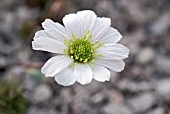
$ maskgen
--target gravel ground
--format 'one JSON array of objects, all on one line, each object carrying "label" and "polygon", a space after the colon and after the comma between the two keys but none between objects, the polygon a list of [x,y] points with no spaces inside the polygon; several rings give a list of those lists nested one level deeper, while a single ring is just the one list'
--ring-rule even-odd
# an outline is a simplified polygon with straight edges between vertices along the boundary
[{"label": "gravel ground", "polygon": [[[17,81],[22,89],[22,94],[28,100],[27,113],[25,114],[170,114],[170,35],[170,0],[143,0],[139,1],[135,0],[48,0],[1,0],[0,7],[0,80]],[[92,9],[101,17],[110,17],[112,21],[112,26],[118,29],[124,36],[121,43],[130,48],[130,53],[129,58],[125,60],[126,64],[125,70],[120,73],[112,72],[112,76],[110,82],[101,83],[94,81],[89,85],[83,86],[77,83],[69,87],[64,87],[60,86],[51,78],[44,78],[39,69],[45,61],[51,57],[49,53],[34,51],[31,48],[31,43],[34,33],[41,28],[40,23],[46,18],[50,18],[56,21],[61,22],[63,16],[68,13],[77,11],[83,9]]]}]

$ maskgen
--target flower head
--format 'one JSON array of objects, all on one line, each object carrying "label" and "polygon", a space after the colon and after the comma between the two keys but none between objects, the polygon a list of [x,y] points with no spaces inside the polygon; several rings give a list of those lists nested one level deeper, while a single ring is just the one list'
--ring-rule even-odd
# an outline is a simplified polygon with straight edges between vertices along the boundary
[{"label": "flower head", "polygon": [[43,29],[35,33],[34,40],[32,43],[33,50],[40,50],[49,52],[58,54],[57,55],[49,59],[42,68],[41,71],[46,77],[54,77],[56,81],[61,85],[65,86],[69,86],[75,83],[76,81],[83,85],[90,83],[94,79],[101,82],[108,81],[110,78],[110,73],[109,69],[119,72],[123,70],[125,65],[123,59],[127,58],[129,53],[129,49],[122,45],[117,43],[123,36],[115,29],[111,26],[111,22],[110,18],[104,18],[97,17],[93,11],[89,10],[79,11],[79,12],[66,15],[63,19],[64,27],[60,24],[49,19],[46,19],[42,24]]}]

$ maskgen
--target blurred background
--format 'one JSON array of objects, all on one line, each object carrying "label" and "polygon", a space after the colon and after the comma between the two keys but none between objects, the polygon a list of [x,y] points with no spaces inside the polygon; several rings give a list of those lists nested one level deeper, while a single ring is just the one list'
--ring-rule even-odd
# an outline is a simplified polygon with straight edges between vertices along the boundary
[{"label": "blurred background", "polygon": [[[0,0],[0,114],[170,114],[170,0]],[[58,85],[53,78],[45,78],[40,71],[41,66],[53,55],[49,53],[38,51],[33,51],[31,47],[31,42],[35,32],[41,29],[41,23],[44,19],[49,18],[62,24],[62,19],[64,15],[72,12],[76,12],[84,9],[90,9],[96,12],[99,17],[110,17],[112,22],[112,26],[119,30],[124,37],[122,38],[121,43],[130,48],[130,53],[129,58],[125,60],[126,65],[125,70],[120,73],[111,72],[111,80],[108,82],[102,83],[94,81],[89,85],[83,86],[77,83],[69,87],[63,87]]]}]

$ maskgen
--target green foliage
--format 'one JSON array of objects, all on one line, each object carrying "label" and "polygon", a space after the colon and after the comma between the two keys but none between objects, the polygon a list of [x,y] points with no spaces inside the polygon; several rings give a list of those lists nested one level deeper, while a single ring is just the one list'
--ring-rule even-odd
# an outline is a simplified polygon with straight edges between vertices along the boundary
[{"label": "green foliage", "polygon": [[26,110],[26,107],[27,103],[26,99],[22,96],[21,91],[19,87],[16,83],[2,80],[1,82],[0,80],[0,114],[25,114]]},{"label": "green foliage", "polygon": [[29,68],[26,70],[28,74],[32,75],[36,80],[41,81],[42,79],[42,74],[40,70],[38,69],[33,68]]}]

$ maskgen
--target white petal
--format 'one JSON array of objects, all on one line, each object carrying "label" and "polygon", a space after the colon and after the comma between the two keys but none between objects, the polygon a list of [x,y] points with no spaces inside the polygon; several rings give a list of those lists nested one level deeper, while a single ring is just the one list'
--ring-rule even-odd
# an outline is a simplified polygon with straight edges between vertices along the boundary
[{"label": "white petal", "polygon": [[97,17],[95,13],[93,11],[89,10],[85,10],[83,11],[78,11],[77,14],[81,20],[81,21],[83,24],[83,33],[89,31],[87,30],[92,30],[93,27],[95,23],[95,21]]},{"label": "white petal", "polygon": [[109,81],[110,77],[110,71],[106,68],[102,67],[104,66],[95,65],[92,67],[93,77],[94,79],[101,82]]},{"label": "white petal", "polygon": [[92,40],[92,42],[96,40],[100,40],[104,35],[105,34],[108,32],[111,24],[111,22],[110,18],[104,18],[106,17],[100,18],[98,17],[95,22],[95,23],[91,32],[92,36],[91,42]]},{"label": "white petal", "polygon": [[117,72],[119,72],[123,70],[125,66],[125,62],[124,64],[123,60],[108,60],[96,59],[96,60],[95,64],[99,64],[98,65],[106,67]]},{"label": "white petal", "polygon": [[32,43],[32,48],[35,50],[40,50],[49,52],[53,53],[57,53],[64,54],[64,48],[66,48],[67,50],[67,48],[63,43],[53,39],[46,37],[42,37],[40,38],[36,38]]},{"label": "white petal", "polygon": [[117,41],[121,41],[119,40],[123,37],[122,36],[117,30],[112,27],[110,27],[109,31],[99,40],[105,43],[103,44],[113,44],[119,42]]},{"label": "white petal", "polygon": [[56,77],[54,77],[56,82],[61,85],[65,86],[69,86],[75,83],[76,79],[75,80],[74,72],[73,68],[69,67],[66,68],[59,73],[54,76]]},{"label": "white petal", "polygon": [[78,82],[83,85],[86,84],[90,83],[92,80],[92,71],[89,65],[88,64],[84,64],[78,63],[75,65],[74,73],[77,81]]},{"label": "white petal", "polygon": [[118,43],[114,44],[105,44],[100,47],[101,48],[96,49],[96,53],[95,51],[96,54],[100,53],[103,55],[101,56],[97,56],[97,58],[102,59],[108,59],[115,60],[113,59],[119,60],[127,58],[129,53],[129,49],[126,47],[120,44],[116,44]]},{"label": "white petal", "polygon": [[34,39],[33,37],[34,40],[38,38],[45,37],[50,37],[50,34],[49,36],[45,30],[39,30],[41,31],[37,31],[35,34]]},{"label": "white petal", "polygon": [[66,29],[70,37],[72,37],[72,34],[75,34],[76,37],[81,37],[83,33],[83,26],[81,20],[78,16],[79,15],[73,14],[69,14],[67,15],[63,18],[63,22]]},{"label": "white petal", "polygon": [[66,31],[64,27],[60,24],[56,22],[56,23],[49,19],[46,19],[42,24],[42,26],[49,35],[53,37],[51,38],[58,40],[58,41],[62,41],[63,43],[64,39],[65,38],[69,39],[69,36],[68,36]]},{"label": "white petal", "polygon": [[72,63],[74,61],[72,59],[65,55],[60,55],[53,57],[48,60],[42,68],[41,71],[44,75],[45,74],[46,77],[52,77],[64,69]]}]

